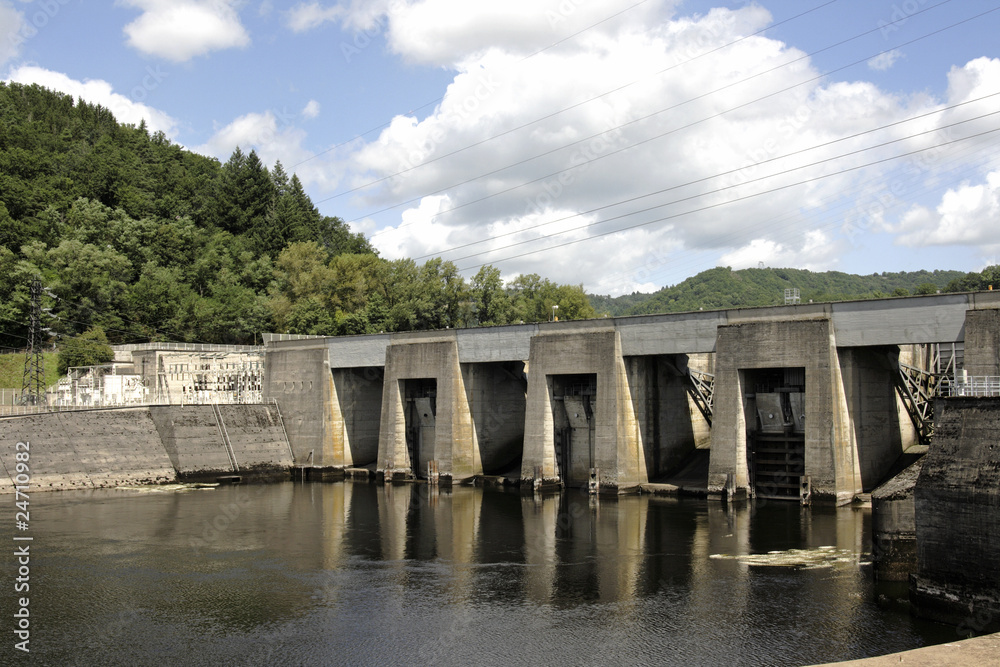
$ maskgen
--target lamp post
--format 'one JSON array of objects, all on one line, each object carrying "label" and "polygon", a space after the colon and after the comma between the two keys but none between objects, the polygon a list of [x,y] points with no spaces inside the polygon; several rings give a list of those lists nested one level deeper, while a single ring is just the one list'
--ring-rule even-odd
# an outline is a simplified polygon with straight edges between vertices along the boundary
[{"label": "lamp post", "polygon": [[553,305],[552,308],[552,317],[551,321],[558,321],[555,312],[560,307],[557,305]]}]

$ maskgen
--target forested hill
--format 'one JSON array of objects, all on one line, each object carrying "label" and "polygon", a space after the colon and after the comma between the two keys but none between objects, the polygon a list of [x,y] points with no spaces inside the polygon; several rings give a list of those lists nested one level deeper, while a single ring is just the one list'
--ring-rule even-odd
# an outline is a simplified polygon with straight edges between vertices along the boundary
[{"label": "forested hill", "polygon": [[796,269],[753,268],[734,271],[728,267],[718,267],[698,274],[676,285],[648,294],[636,293],[619,297],[589,296],[591,303],[598,312],[614,316],[692,311],[700,308],[711,309],[776,305],[784,303],[785,290],[798,288],[802,303],[900,296],[979,288],[978,274],[967,274],[956,271],[926,271],[856,275],[837,272],[814,272]]},{"label": "forested hill", "polygon": [[296,176],[287,174],[279,163],[269,170],[254,153],[237,150],[225,164],[180,148],[160,133],[119,123],[109,109],[35,86],[0,84],[0,347],[24,347],[29,319],[29,283],[35,274],[55,296],[43,304],[52,311],[43,323],[56,338],[103,330],[111,343],[165,340],[252,344],[262,331],[331,335],[543,320],[557,302],[565,319],[594,315],[580,286],[559,286],[534,274],[504,287],[495,268],[486,267],[468,284],[453,264],[436,259],[419,266],[411,260],[387,261],[339,218],[320,215]]}]

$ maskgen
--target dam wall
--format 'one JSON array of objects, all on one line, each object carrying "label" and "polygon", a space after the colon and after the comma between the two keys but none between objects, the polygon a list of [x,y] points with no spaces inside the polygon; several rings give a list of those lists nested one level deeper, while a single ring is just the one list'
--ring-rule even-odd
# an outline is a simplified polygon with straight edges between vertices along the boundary
[{"label": "dam wall", "polygon": [[[165,483],[194,478],[261,473],[286,474],[293,462],[277,408],[273,405],[157,406],[56,412],[0,418],[0,460],[5,470],[0,492],[13,492],[18,450],[27,452],[31,491],[62,490]],[[27,443],[27,447],[16,447],[19,442]]]},{"label": "dam wall", "polygon": [[917,573],[910,578],[910,598],[918,615],[942,622],[956,624],[975,632],[1000,630],[1000,522],[1000,447],[997,443],[997,434],[1000,430],[1000,397],[978,398],[957,397],[940,399],[935,402],[935,433],[933,445],[923,461],[914,491]]}]

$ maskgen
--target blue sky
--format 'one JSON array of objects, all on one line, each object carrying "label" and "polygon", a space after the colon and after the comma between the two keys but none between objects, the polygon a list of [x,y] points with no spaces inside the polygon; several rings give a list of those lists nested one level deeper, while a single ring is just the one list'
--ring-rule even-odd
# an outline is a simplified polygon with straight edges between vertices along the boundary
[{"label": "blue sky", "polygon": [[109,106],[125,123],[143,120],[184,147],[225,160],[237,145],[298,174],[324,214],[339,216],[367,235],[386,258],[443,256],[471,275],[485,262],[499,267],[507,278],[532,272],[597,293],[651,291],[716,265],[792,267],[860,273],[940,268],[975,271],[1000,259],[1000,113],[1000,23],[1000,2],[969,0],[686,2],[682,0],[510,0],[500,3],[453,0],[323,0],[295,3],[225,0],[120,0],[112,3],[75,0],[0,0],[0,78],[42,85]]}]

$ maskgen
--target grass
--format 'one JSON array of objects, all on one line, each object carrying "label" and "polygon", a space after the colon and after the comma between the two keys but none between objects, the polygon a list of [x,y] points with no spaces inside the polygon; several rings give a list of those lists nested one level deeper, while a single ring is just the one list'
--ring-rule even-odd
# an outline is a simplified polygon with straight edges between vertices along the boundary
[{"label": "grass", "polygon": [[[0,388],[15,389],[19,391],[22,386],[25,361],[25,355],[21,353],[0,354]],[[43,355],[46,387],[56,383],[60,377],[57,371],[57,352],[45,352]]]}]

